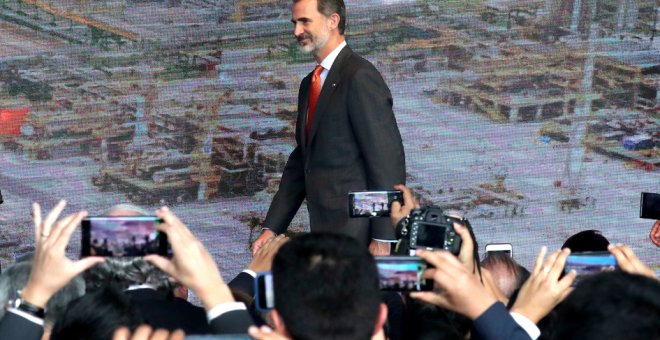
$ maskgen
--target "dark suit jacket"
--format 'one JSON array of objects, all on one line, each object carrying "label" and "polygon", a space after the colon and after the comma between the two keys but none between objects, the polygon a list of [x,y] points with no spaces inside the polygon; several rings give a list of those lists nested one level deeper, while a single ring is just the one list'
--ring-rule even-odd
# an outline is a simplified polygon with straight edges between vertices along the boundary
[{"label": "dark suit jacket", "polygon": [[227,284],[230,289],[243,292],[252,297],[254,297],[255,293],[255,278],[245,272],[241,272],[233,279]]},{"label": "dark suit jacket", "polygon": [[247,310],[237,310],[235,311],[227,312],[211,320],[210,325],[213,334],[223,335],[224,334],[246,334],[248,328],[254,324],[252,318]]},{"label": "dark suit jacket", "polygon": [[505,306],[501,303],[497,302],[490,307],[473,322],[473,327],[476,339],[482,339],[495,340],[499,339],[506,340],[530,340],[530,337],[521,326],[519,326],[511,316]]},{"label": "dark suit jacket", "polygon": [[346,46],[342,49],[328,73],[319,96],[309,136],[306,135],[306,120],[311,73],[302,80],[299,91],[296,136],[297,146],[290,155],[284,170],[279,189],[274,198],[263,225],[279,234],[285,231],[304,199],[306,199],[310,218],[310,228],[312,232],[335,232],[349,235],[368,245],[371,238],[395,240],[394,231],[387,218],[348,218],[348,192],[366,190],[391,190],[394,184],[405,184],[405,156],[400,134],[392,109],[393,101],[390,91],[379,73],[373,65]]},{"label": "dark suit jacket", "polygon": [[1,320],[0,318],[0,339],[7,340],[40,340],[43,333],[43,327],[26,319],[23,317],[7,311]]},{"label": "dark suit jacket", "polygon": [[179,298],[168,298],[163,294],[152,289],[137,289],[124,292],[140,311],[146,323],[155,328],[161,328],[170,330],[181,329],[187,334],[207,334],[211,332],[207,319],[205,310]]}]

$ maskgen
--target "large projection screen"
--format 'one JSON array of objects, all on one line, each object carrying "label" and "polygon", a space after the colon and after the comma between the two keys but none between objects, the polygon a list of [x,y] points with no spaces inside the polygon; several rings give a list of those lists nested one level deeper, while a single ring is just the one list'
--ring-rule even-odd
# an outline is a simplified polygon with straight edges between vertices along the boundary
[{"label": "large projection screen", "polygon": [[[213,254],[227,280],[242,270],[251,259],[250,240],[256,237],[294,143],[297,94],[301,79],[315,68],[313,58],[298,51],[293,34],[289,0],[0,0],[0,186],[5,202],[0,208],[0,263],[4,269],[17,257],[34,250],[30,206],[36,200],[49,210],[61,197],[69,201],[68,212],[84,209],[96,216],[117,203],[134,203],[150,210],[169,205]],[[567,237],[581,230],[598,229],[612,242],[631,245],[641,259],[658,271],[660,250],[648,239],[653,220],[639,219],[640,192],[660,192],[660,38],[657,33],[659,5],[653,0],[542,0],[534,1],[348,0],[347,43],[380,69],[393,95],[395,112],[406,152],[407,184],[427,202],[464,215],[472,222],[481,250],[486,243],[511,242],[515,259],[529,269],[540,246],[558,249]],[[308,230],[308,219],[304,205],[290,226],[291,232]],[[74,235],[67,251],[73,258],[79,255],[80,233]]]}]

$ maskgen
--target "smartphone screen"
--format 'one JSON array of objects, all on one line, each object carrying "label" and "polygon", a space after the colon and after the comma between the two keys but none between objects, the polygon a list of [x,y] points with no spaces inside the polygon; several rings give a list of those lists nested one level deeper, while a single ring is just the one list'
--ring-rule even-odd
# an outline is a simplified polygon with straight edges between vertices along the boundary
[{"label": "smartphone screen", "polygon": [[255,282],[256,287],[255,288],[255,303],[256,309],[262,311],[266,311],[274,308],[274,298],[273,283],[272,274],[269,272],[261,272],[263,273],[258,273]]},{"label": "smartphone screen", "polygon": [[486,244],[486,251],[487,253],[498,252],[504,253],[511,257],[513,257],[512,252],[512,245],[508,243],[494,243],[490,244]]},{"label": "smartphone screen", "polygon": [[419,257],[413,256],[387,256],[383,257],[375,257],[379,275],[379,284],[381,290],[398,291],[427,291],[433,289],[433,281],[428,279],[422,279],[423,272],[427,269],[428,265],[424,260]]},{"label": "smartphone screen", "polygon": [[612,271],[616,269],[616,259],[610,253],[594,252],[586,252],[582,253],[575,253],[568,256],[564,270],[564,274],[568,273],[571,270],[575,270],[577,274],[576,278],[573,284],[575,286],[578,282],[586,277],[603,272]]},{"label": "smartphone screen", "polygon": [[385,217],[390,215],[390,209],[393,201],[398,201],[403,205],[403,196],[401,191],[364,191],[360,192],[349,192],[349,217]]},{"label": "smartphone screen", "polygon": [[660,220],[660,193],[641,193],[640,214],[640,218]]},{"label": "smartphone screen", "polygon": [[88,217],[82,220],[82,233],[81,256],[130,257],[152,254],[168,255],[168,243],[166,234],[159,231],[155,227],[163,221],[156,216],[131,216],[129,217]]}]

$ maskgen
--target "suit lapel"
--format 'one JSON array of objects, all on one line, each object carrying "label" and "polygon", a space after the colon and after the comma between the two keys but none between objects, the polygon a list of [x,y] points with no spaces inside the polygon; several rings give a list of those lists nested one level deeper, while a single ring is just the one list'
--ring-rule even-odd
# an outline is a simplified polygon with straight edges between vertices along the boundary
[{"label": "suit lapel", "polygon": [[[326,111],[333,93],[341,80],[341,73],[344,63],[353,52],[347,45],[341,51],[335,60],[323,84],[316,106],[309,136],[306,136],[306,147],[310,146],[313,140],[323,115]],[[308,98],[306,94],[305,99],[305,118]],[[307,92],[309,88],[309,82],[306,87]]]}]

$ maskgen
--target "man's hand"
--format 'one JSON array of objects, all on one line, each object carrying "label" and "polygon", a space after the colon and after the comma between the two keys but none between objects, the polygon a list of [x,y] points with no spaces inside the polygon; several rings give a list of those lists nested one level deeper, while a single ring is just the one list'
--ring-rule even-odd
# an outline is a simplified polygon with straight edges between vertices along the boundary
[{"label": "man's hand", "polygon": [[659,247],[660,247],[660,220],[657,220],[654,224],[649,235],[649,237],[652,243]]},{"label": "man's hand", "polygon": [[252,246],[252,250],[253,256],[263,247],[265,243],[276,236],[274,232],[269,229],[264,229],[261,234],[254,242]]},{"label": "man's hand", "polygon": [[36,248],[30,275],[27,285],[22,291],[22,296],[25,301],[37,306],[44,308],[51,297],[77,275],[96,264],[104,261],[103,257],[89,257],[76,261],[72,261],[65,256],[65,249],[75,228],[80,224],[83,218],[87,216],[87,212],[82,211],[68,216],[58,221],[59,216],[66,206],[66,202],[62,199],[49,213],[43,221],[40,207],[38,203],[33,203],[33,217],[35,229],[35,244]]},{"label": "man's hand", "polygon": [[427,279],[431,278],[435,281],[434,292],[412,292],[410,296],[417,299],[448,309],[466,316],[472,320],[474,320],[488,309],[492,305],[497,302],[496,298],[491,295],[481,283],[478,278],[453,255],[446,251],[429,251],[419,250],[415,253],[424,259],[435,268],[426,269],[422,277]]},{"label": "man's hand", "polygon": [[560,280],[557,280],[563,271],[567,258],[570,254],[570,249],[566,248],[560,251],[555,251],[544,261],[547,248],[543,247],[537,257],[536,262],[530,277],[523,285],[520,290],[515,303],[510,311],[521,314],[531,321],[536,324],[558,304],[565,299],[567,295],[571,292],[571,285],[576,277],[576,273],[573,269]]},{"label": "man's hand", "polygon": [[247,269],[251,270],[255,272],[266,272],[271,270],[272,262],[275,255],[281,246],[290,239],[283,234],[281,234],[273,238],[269,238],[260,248],[254,255],[252,260],[248,266]]},{"label": "man's hand", "polygon": [[269,327],[264,325],[260,327],[252,326],[248,327],[248,333],[251,338],[258,340],[288,340],[290,339],[274,331]]},{"label": "man's hand", "polygon": [[643,263],[639,259],[629,247],[621,244],[613,245],[608,245],[608,249],[612,255],[616,258],[617,264],[623,271],[633,274],[637,274],[645,276],[652,278],[657,279],[657,277],[653,270],[652,270],[647,266]]},{"label": "man's hand", "polygon": [[415,199],[410,189],[403,185],[395,185],[394,189],[402,191],[403,195],[403,205],[397,201],[392,202],[390,209],[390,220],[392,225],[396,227],[400,220],[404,218],[410,214],[413,209],[419,209],[420,207],[418,203]]},{"label": "man's hand", "polygon": [[171,333],[164,329],[158,329],[154,331],[150,326],[146,325],[140,325],[135,331],[132,335],[127,327],[123,327],[116,329],[113,336],[112,340],[185,340],[185,334],[182,330],[178,329]]},{"label": "man's hand", "polygon": [[391,247],[391,243],[387,242],[383,242],[375,240],[372,240],[368,248],[370,253],[374,256],[388,256],[390,255]]},{"label": "man's hand", "polygon": [[[476,270],[477,262],[474,256],[474,242],[467,227],[459,223],[453,222],[454,231],[461,237],[461,245],[458,257],[461,262],[472,274],[478,275],[478,272]],[[454,215],[450,215],[456,218],[460,218],[460,216]]]},{"label": "man's hand", "polygon": [[157,225],[157,229],[166,233],[171,244],[173,253],[172,261],[164,257],[157,255],[148,255],[143,258],[176,279],[182,284],[190,288],[200,299],[207,310],[223,303],[234,302],[232,294],[222,278],[214,260],[198,239],[194,237],[190,231],[166,206],[156,211],[156,216],[163,219],[165,223]]}]

